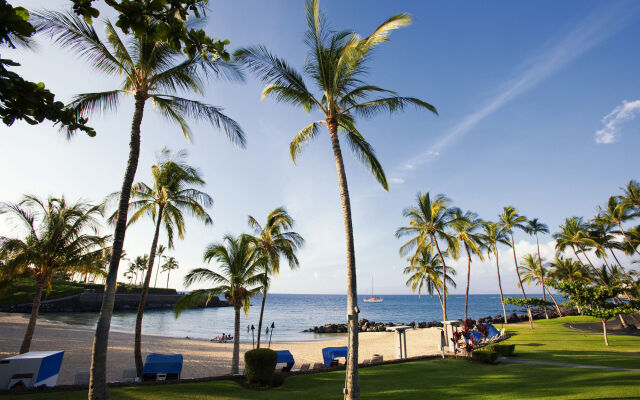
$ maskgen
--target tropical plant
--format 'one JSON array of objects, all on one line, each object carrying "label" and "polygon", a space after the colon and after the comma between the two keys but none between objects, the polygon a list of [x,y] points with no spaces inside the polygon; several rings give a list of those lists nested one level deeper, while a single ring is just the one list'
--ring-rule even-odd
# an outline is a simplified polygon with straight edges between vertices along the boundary
[{"label": "tropical plant", "polygon": [[240,310],[243,309],[246,317],[250,306],[250,299],[261,291],[261,281],[260,272],[267,260],[255,250],[252,239],[247,235],[241,235],[237,238],[227,234],[222,241],[209,245],[204,252],[204,261],[208,263],[212,260],[217,261],[220,273],[206,268],[197,268],[190,271],[184,278],[184,285],[188,287],[196,283],[205,282],[210,282],[218,286],[207,289],[197,289],[181,298],[176,304],[174,309],[176,317],[188,308],[208,303],[214,296],[223,295],[234,308],[234,339],[231,373],[236,375],[239,371]]},{"label": "tropical plant", "polygon": [[[546,296],[546,289],[545,282],[548,278],[548,271],[543,265],[540,259],[532,254],[527,254],[523,256],[521,264],[522,272],[522,284],[526,284],[529,286],[533,283],[542,287],[543,300],[547,303]],[[549,319],[547,306],[543,306],[545,318]]]},{"label": "tropical plant", "polygon": [[640,251],[633,245],[624,229],[622,223],[632,218],[631,211],[629,204],[634,204],[614,196],[610,196],[605,208],[599,207],[601,217],[607,221],[616,225],[625,240],[631,247],[636,254],[640,256]]},{"label": "tropical plant", "polygon": [[139,272],[142,281],[144,271],[146,270],[149,258],[149,256],[145,254],[144,256],[138,256],[133,260],[129,264],[129,271],[132,271],[134,274],[134,285],[138,285],[138,276]]},{"label": "tropical plant", "polygon": [[167,271],[167,282],[166,286],[167,290],[169,287],[170,272],[173,270],[179,269],[179,264],[175,257],[171,256],[167,257],[165,263],[161,265],[162,271],[163,273]]},{"label": "tropical plant", "polygon": [[[512,206],[507,206],[503,208],[503,213],[499,215],[500,223],[505,229],[509,236],[513,253],[515,267],[519,286],[522,292],[524,299],[527,299],[521,277],[516,253],[513,230],[517,228],[518,229],[525,230],[525,223],[528,221],[527,218],[519,214],[517,209]],[[533,327],[533,318],[530,307],[527,305],[527,311],[529,319],[529,323],[531,328]]]},{"label": "tropical plant", "polygon": [[635,211],[632,215],[633,217],[640,216],[640,185],[637,181],[631,180],[625,188],[623,188],[624,194],[620,196],[620,199],[624,205],[626,207]]},{"label": "tropical plant", "polygon": [[483,246],[486,250],[488,258],[491,258],[492,253],[495,256],[499,291],[501,300],[501,304],[503,309],[504,323],[508,323],[504,301],[504,297],[501,283],[501,279],[499,263],[499,257],[498,244],[502,244],[507,246],[511,246],[511,244],[506,233],[505,227],[498,223],[488,221],[483,224],[482,228],[484,232],[481,237]]},{"label": "tropical plant", "polygon": [[322,124],[328,129],[337,170],[346,236],[347,258],[347,312],[349,316],[349,329],[346,391],[346,399],[359,398],[358,357],[358,329],[357,298],[355,254],[350,199],[339,136],[341,132],[356,157],[368,168],[384,189],[388,190],[387,179],[372,147],[356,127],[356,116],[371,117],[385,111],[392,113],[400,111],[411,105],[437,113],[432,105],[413,97],[401,97],[395,92],[363,83],[367,65],[371,58],[373,49],[379,44],[387,41],[391,31],[410,24],[412,19],[408,14],[397,14],[381,24],[369,37],[362,37],[354,32],[330,30],[320,9],[318,0],[310,0],[306,2],[308,28],[305,34],[305,42],[309,50],[305,65],[304,72],[317,87],[319,95],[314,95],[302,76],[284,60],[275,56],[263,46],[240,49],[235,54],[236,59],[254,72],[267,84],[262,94],[262,98],[270,96],[281,102],[285,102],[302,108],[306,111],[318,110],[324,119],[311,123],[298,132],[291,143],[290,150],[294,162],[305,146],[318,136]]},{"label": "tropical plant", "polygon": [[304,240],[298,233],[291,231],[294,224],[294,219],[289,215],[284,207],[279,207],[268,213],[265,225],[263,226],[252,216],[248,216],[248,225],[252,229],[254,234],[251,238],[256,249],[267,262],[263,271],[262,290],[262,298],[258,328],[256,347],[260,349],[263,316],[267,293],[270,282],[270,276],[278,275],[280,270],[280,258],[284,257],[291,269],[295,269],[299,267],[299,262],[295,252],[304,244]]},{"label": "tropical plant", "polygon": [[27,195],[18,203],[0,203],[0,215],[6,215],[16,228],[25,233],[24,238],[0,236],[0,259],[3,265],[2,279],[9,280],[16,276],[28,276],[36,281],[36,285],[30,317],[20,349],[21,354],[29,351],[37,320],[41,299],[46,286],[49,291],[51,278],[58,272],[68,272],[83,266],[95,263],[102,259],[104,248],[108,244],[109,236],[102,236],[97,233],[100,226],[98,219],[102,214],[99,207],[85,202],[68,203],[63,196],[59,198],[50,197],[44,200],[32,195]]},{"label": "tropical plant", "polygon": [[[149,255],[146,265],[141,295],[136,318],[134,350],[136,366],[138,377],[142,377],[143,364],[141,348],[141,338],[142,322],[156,255],[161,228],[164,228],[167,238],[167,245],[170,250],[174,247],[174,230],[180,239],[184,238],[186,228],[185,224],[184,211],[207,224],[212,223],[212,219],[205,209],[212,205],[213,201],[209,195],[196,188],[206,185],[199,170],[187,164],[186,159],[187,153],[183,151],[174,154],[164,147],[157,157],[156,164],[152,166],[152,182],[151,186],[141,182],[134,184],[131,191],[131,199],[129,208],[132,213],[128,226],[136,223],[144,217],[151,217],[155,223],[155,228]],[[118,216],[117,210],[110,218],[110,222],[116,221]],[[109,197],[114,200],[120,197],[120,193],[113,193]]]},{"label": "tropical plant", "polygon": [[158,263],[156,269],[156,274],[154,282],[154,288],[157,287],[157,282],[158,276],[160,269],[160,264],[164,256],[163,256],[167,249],[165,245],[161,244],[159,244],[156,252],[158,257]]},{"label": "tropical plant", "polygon": [[439,245],[440,240],[444,241],[450,254],[454,255],[458,253],[459,245],[457,239],[448,231],[455,216],[455,209],[450,207],[451,202],[445,195],[439,194],[432,202],[429,192],[425,194],[417,193],[417,206],[413,208],[406,208],[402,213],[404,217],[409,218],[409,225],[397,229],[396,237],[412,236],[410,240],[401,246],[400,255],[408,255],[412,249],[416,249],[414,257],[418,257],[424,247],[435,247],[443,267],[442,271],[443,295],[442,299],[443,317],[447,321],[446,294],[446,281],[445,274],[447,269],[445,259]]},{"label": "tropical plant", "polygon": [[[403,275],[409,275],[405,285],[410,288],[420,296],[423,288],[424,287],[429,295],[433,296],[435,290],[442,308],[443,306],[443,290],[446,290],[446,286],[443,286],[441,278],[443,268],[441,260],[437,255],[434,255],[430,247],[426,246],[420,250],[418,255],[407,258],[409,265],[403,271]],[[456,275],[456,270],[448,266],[445,277],[449,286],[456,288],[456,284],[452,276]]]},{"label": "tropical plant", "polygon": [[575,217],[566,218],[564,224],[559,225],[560,231],[553,234],[553,238],[556,239],[556,253],[564,252],[568,246],[573,250],[574,254],[579,262],[582,262],[578,254],[578,249],[584,255],[588,263],[596,274],[597,275],[596,268],[587,255],[586,248],[591,247],[597,249],[601,249],[601,245],[588,234],[588,225],[583,222],[583,217]]},{"label": "tropical plant", "polygon": [[465,297],[465,305],[464,320],[467,320],[467,314],[469,294],[471,263],[472,254],[476,255],[480,260],[484,260],[481,252],[482,244],[482,237],[478,230],[482,227],[483,221],[474,213],[469,211],[463,214],[460,209],[456,209],[451,225],[457,240],[464,246],[468,262]]},{"label": "tropical plant", "polygon": [[235,121],[224,114],[221,108],[174,95],[178,92],[202,94],[206,77],[219,76],[239,79],[243,77],[233,65],[194,54],[186,58],[166,41],[146,32],[155,32],[158,21],[152,18],[141,18],[139,23],[146,26],[137,35],[130,35],[128,41],[123,41],[110,21],[105,21],[107,43],[103,42],[91,24],[70,13],[44,12],[38,15],[39,29],[55,38],[55,42],[73,51],[79,56],[87,60],[92,68],[109,76],[120,76],[125,79],[121,87],[111,91],[81,94],[75,97],[72,106],[80,115],[85,116],[92,113],[116,110],[121,95],[132,95],[135,101],[135,110],[132,118],[129,155],[118,206],[118,218],[115,225],[112,256],[110,262],[100,314],[97,323],[92,355],[89,399],[108,399],[106,380],[106,363],[109,331],[115,296],[118,268],[125,236],[131,190],[139,160],[141,127],[145,103],[150,99],[161,115],[179,126],[185,136],[189,139],[191,130],[186,119],[205,121],[216,127],[222,128],[233,143],[244,147],[245,141],[243,131]]}]

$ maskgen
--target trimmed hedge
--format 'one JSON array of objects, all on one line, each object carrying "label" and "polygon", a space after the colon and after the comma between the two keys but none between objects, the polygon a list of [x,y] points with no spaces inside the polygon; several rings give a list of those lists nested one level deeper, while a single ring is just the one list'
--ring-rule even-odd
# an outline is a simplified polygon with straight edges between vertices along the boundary
[{"label": "trimmed hedge", "polygon": [[494,344],[486,347],[487,351],[493,351],[497,353],[502,356],[511,356],[514,352],[515,348],[515,344]]},{"label": "trimmed hedge", "polygon": [[259,348],[248,351],[244,354],[245,366],[245,375],[250,383],[255,384],[268,385],[271,383],[277,362],[277,353],[271,349]]},{"label": "trimmed hedge", "polygon": [[472,359],[476,361],[485,363],[490,364],[495,364],[499,355],[497,352],[493,351],[473,351],[472,354]]}]

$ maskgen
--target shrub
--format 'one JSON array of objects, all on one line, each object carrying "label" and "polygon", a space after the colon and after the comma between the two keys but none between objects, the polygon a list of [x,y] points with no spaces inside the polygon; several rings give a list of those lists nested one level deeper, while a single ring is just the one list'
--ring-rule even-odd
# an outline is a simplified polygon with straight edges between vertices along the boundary
[{"label": "shrub", "polygon": [[277,354],[275,351],[268,349],[261,348],[248,351],[244,354],[245,363],[245,375],[250,383],[255,384],[267,385],[271,383],[277,361]]},{"label": "shrub", "polygon": [[472,359],[476,361],[485,363],[489,364],[493,364],[496,363],[499,354],[497,352],[493,351],[475,351],[473,352],[472,353]]},{"label": "shrub", "polygon": [[497,353],[502,356],[510,356],[514,353],[515,345],[516,344],[494,344],[489,346],[485,347],[489,351],[493,351]]}]

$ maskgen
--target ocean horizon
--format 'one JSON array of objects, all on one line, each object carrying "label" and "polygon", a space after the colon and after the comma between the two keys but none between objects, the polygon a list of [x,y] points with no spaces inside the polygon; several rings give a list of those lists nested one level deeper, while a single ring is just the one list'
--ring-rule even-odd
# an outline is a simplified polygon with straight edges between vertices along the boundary
[{"label": "ocean horizon", "polygon": [[[303,331],[309,328],[326,324],[346,322],[346,295],[324,294],[274,294],[267,295],[264,315],[263,330],[268,326],[275,325],[272,340],[276,342],[326,340],[343,334],[319,334]],[[187,310],[176,319],[172,310],[146,310],[143,321],[143,334],[181,338],[210,339],[223,333],[233,334],[233,309],[228,307]],[[442,321],[442,311],[437,297],[410,295],[377,295],[385,300],[381,303],[366,303],[362,301],[371,295],[358,295],[360,319],[366,319],[370,321],[400,323]],[[473,294],[469,296],[468,315],[472,319],[503,314],[499,294]],[[78,313],[44,313],[38,317],[48,322],[65,324],[87,328],[95,328],[99,313]],[[252,342],[252,332],[246,328],[252,325],[257,329],[262,298],[258,296],[252,299],[248,316],[241,314],[241,342]],[[136,311],[120,311],[113,314],[111,329],[118,332],[133,333]],[[447,313],[449,319],[463,319],[465,294],[452,294],[447,299]],[[507,305],[507,314],[526,312],[522,307]],[[523,297],[516,294],[505,294],[505,297]],[[560,303],[565,300],[556,295],[556,300]],[[531,294],[529,297],[542,297]]]}]

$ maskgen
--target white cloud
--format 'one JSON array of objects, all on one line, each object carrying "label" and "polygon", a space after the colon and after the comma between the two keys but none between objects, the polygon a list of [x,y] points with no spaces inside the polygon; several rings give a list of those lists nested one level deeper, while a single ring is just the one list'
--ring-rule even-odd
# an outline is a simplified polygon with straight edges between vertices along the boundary
[{"label": "white cloud", "polygon": [[595,137],[596,143],[603,144],[608,144],[613,143],[616,139],[620,125],[627,121],[633,120],[638,113],[640,113],[640,100],[630,101],[631,102],[624,100],[621,104],[603,118],[602,121],[604,127],[596,132]]},{"label": "white cloud", "polygon": [[391,181],[392,183],[401,184],[405,182],[405,180],[401,178],[391,178]]}]

